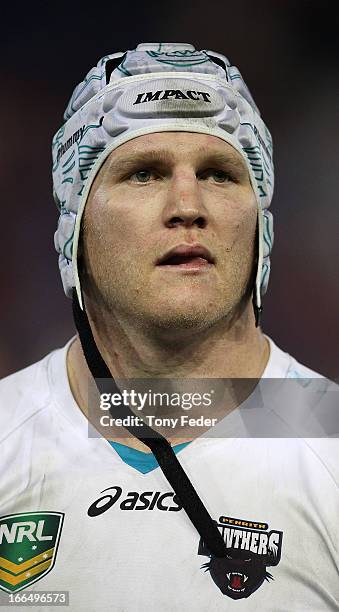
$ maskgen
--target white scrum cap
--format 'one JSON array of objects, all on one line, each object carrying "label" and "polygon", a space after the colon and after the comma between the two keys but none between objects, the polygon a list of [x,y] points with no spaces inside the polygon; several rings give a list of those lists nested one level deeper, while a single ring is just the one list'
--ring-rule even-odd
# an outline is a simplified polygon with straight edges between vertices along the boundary
[{"label": "white scrum cap", "polygon": [[273,242],[273,220],[268,208],[273,197],[274,173],[272,158],[272,140],[240,72],[223,55],[207,50],[197,51],[192,45],[183,43],[143,43],[133,50],[111,54],[102,58],[75,89],[64,115],[65,122],[54,136],[52,146],[54,195],[60,214],[54,245],[59,255],[59,266],[66,296],[72,297],[72,288],[76,287],[79,303],[83,307],[77,263],[77,254],[81,220],[91,186],[98,171],[109,154],[121,144],[144,134],[167,131],[183,131],[214,135],[232,145],[245,159],[258,207],[259,249],[255,291],[257,307],[261,305],[261,297],[266,291],[270,269],[270,254]]}]

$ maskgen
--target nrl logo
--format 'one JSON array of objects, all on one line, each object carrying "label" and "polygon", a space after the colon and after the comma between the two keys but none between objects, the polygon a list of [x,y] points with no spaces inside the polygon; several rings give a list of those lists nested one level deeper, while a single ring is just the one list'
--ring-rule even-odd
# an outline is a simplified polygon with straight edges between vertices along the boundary
[{"label": "nrl logo", "polygon": [[29,513],[11,514],[0,518],[0,589],[9,593],[17,592],[39,580],[52,570],[54,566],[63,523],[64,514],[59,512],[27,512]]}]

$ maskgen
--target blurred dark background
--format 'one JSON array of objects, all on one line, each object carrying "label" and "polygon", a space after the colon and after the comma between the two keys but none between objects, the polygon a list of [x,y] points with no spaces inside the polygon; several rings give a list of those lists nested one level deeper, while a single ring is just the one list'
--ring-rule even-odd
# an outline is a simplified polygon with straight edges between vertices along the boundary
[{"label": "blurred dark background", "polygon": [[273,135],[275,147],[276,189],[272,207],[275,220],[275,241],[269,290],[265,300],[263,328],[282,348],[310,367],[332,378],[339,376],[339,208],[338,204],[339,182],[338,170],[339,152],[339,24],[336,2],[297,0],[251,0],[191,2],[173,0],[169,3],[152,2],[104,3],[37,2],[21,4],[8,3],[3,7],[0,46],[2,92],[0,100],[1,126],[1,230],[2,262],[1,271],[0,376],[4,376],[39,359],[52,349],[62,345],[74,332],[70,301],[64,297],[53,244],[57,215],[51,192],[50,144],[52,136],[62,122],[62,114],[74,87],[103,54],[135,47],[140,42],[185,42],[224,53],[241,71]]}]

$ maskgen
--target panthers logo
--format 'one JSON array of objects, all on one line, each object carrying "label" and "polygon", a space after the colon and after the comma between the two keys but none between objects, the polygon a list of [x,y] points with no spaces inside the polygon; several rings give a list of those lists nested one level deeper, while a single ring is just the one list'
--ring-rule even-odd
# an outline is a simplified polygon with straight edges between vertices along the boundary
[{"label": "panthers logo", "polygon": [[[213,581],[223,594],[235,600],[248,597],[260,587],[263,583],[275,579],[267,570],[267,566],[274,566],[279,563],[281,554],[282,531],[267,531],[267,525],[265,524],[220,517],[218,525],[227,545],[226,557],[218,558],[212,555],[202,540],[200,540],[198,554],[207,556],[211,559],[200,567],[209,572]],[[240,524],[260,526],[259,529],[240,528],[235,526]]]}]

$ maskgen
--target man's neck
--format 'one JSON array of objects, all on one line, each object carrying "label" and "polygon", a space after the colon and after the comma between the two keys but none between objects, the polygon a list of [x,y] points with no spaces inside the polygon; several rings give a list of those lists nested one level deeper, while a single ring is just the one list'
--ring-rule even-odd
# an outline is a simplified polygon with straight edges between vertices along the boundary
[{"label": "man's neck", "polygon": [[[257,379],[261,377],[269,358],[269,344],[259,328],[255,328],[252,311],[249,307],[247,312],[231,328],[220,325],[208,330],[193,334],[186,331],[180,343],[179,337],[159,340],[134,328],[131,334],[125,328],[123,334],[119,325],[117,330],[112,329],[99,333],[95,325],[91,322],[93,334],[98,348],[111,372],[113,378],[206,378],[230,378]],[[77,404],[88,419],[88,392],[91,387],[95,388],[95,384],[84,357],[78,336],[70,347],[67,357],[67,369],[71,390]],[[128,437],[121,439],[121,427],[118,436],[111,438],[138,449],[148,451],[146,447],[135,438]],[[176,444],[190,440],[189,435],[171,440]]]}]

